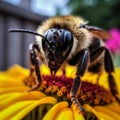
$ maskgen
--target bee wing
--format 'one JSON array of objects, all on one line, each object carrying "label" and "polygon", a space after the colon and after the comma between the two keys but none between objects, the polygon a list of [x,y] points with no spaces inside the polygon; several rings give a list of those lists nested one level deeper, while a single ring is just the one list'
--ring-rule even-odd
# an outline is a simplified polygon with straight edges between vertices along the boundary
[{"label": "bee wing", "polygon": [[85,25],[87,26],[85,28],[91,32],[92,32],[95,37],[105,40],[106,39],[110,39],[112,37],[110,33],[107,31],[101,28],[94,26]]}]

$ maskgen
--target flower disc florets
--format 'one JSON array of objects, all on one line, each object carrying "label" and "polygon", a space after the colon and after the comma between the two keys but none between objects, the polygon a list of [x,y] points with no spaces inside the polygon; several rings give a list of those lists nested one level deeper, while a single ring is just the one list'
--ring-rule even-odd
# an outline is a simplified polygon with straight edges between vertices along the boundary
[{"label": "flower disc florets", "polygon": [[[59,100],[57,101],[61,101],[65,100],[70,102],[71,105],[70,98],[70,90],[72,86],[73,80],[72,78],[68,78],[65,76],[50,76],[46,75],[48,76],[42,76],[43,80],[42,84],[40,86],[39,90],[47,94],[48,95],[55,97]],[[83,81],[80,89],[78,93],[78,98],[79,102],[83,104],[85,103],[89,104],[93,106],[98,105],[103,105],[111,103],[113,100],[113,98],[109,90],[108,90],[101,86],[96,83],[97,84],[93,84],[89,82],[85,81]]]}]

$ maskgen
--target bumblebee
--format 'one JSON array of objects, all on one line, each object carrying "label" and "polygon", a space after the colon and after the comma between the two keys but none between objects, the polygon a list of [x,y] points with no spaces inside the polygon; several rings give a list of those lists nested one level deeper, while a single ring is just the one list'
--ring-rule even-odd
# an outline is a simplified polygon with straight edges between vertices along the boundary
[{"label": "bumblebee", "polygon": [[58,70],[61,69],[64,71],[64,69],[67,64],[72,65],[77,67],[76,76],[74,79],[72,87],[70,93],[71,101],[79,108],[81,112],[85,112],[82,106],[78,101],[77,98],[77,94],[80,89],[80,88],[82,81],[81,77],[85,74],[86,70],[96,73],[100,74],[103,68],[107,73],[108,75],[108,81],[110,88],[112,94],[119,103],[120,103],[120,99],[117,97],[118,93],[113,75],[112,74],[114,71],[114,67],[111,56],[107,48],[105,48],[103,40],[111,37],[111,35],[106,31],[98,27],[91,26],[87,24],[87,23],[83,18],[75,16],[56,16],[58,17],[53,17],[43,22],[41,26],[38,27],[37,32],[22,29],[14,30],[9,30],[12,32],[24,32],[31,33],[37,35],[36,40],[34,44],[30,44],[29,51],[30,49],[30,70],[31,72],[29,77],[31,77],[34,72],[36,75],[36,85],[30,89],[33,90],[37,88],[38,88],[42,81],[40,72],[39,67],[41,62],[47,64],[50,69],[52,75],[55,75]]}]

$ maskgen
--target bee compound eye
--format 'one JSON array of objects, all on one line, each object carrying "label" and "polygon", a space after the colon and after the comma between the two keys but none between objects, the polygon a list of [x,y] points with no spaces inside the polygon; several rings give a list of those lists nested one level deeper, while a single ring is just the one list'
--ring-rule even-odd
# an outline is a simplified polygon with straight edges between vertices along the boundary
[{"label": "bee compound eye", "polygon": [[69,45],[70,47],[73,43],[73,36],[71,32],[67,31],[65,31],[64,34],[64,39],[63,46],[63,50],[66,50]]},{"label": "bee compound eye", "polygon": [[73,36],[71,32],[67,31],[65,31],[64,38],[64,40],[68,43],[72,42],[73,40]]}]

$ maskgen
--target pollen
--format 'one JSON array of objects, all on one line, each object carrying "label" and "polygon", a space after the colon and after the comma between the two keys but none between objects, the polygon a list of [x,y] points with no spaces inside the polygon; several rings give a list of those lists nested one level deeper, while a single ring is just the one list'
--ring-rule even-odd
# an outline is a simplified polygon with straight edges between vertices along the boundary
[{"label": "pollen", "polygon": [[[70,90],[72,86],[73,80],[73,78],[68,78],[65,76],[61,76],[47,75],[43,75],[42,78],[42,82],[39,88],[39,90],[43,92],[48,95],[52,96],[58,99],[58,101],[63,101],[65,100],[71,104],[70,95]],[[108,89],[106,89],[98,84],[99,83],[94,84],[86,81],[83,81],[80,89],[79,89],[77,98],[80,103],[83,104],[87,103],[88,104],[92,106],[99,105],[105,105],[110,103],[114,101],[114,98]]]}]

